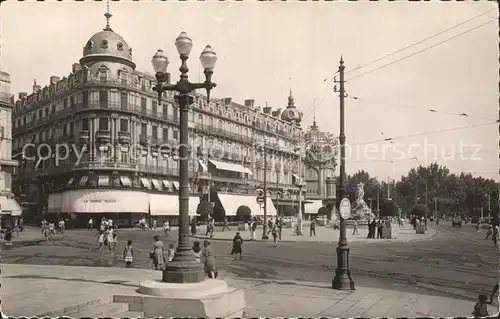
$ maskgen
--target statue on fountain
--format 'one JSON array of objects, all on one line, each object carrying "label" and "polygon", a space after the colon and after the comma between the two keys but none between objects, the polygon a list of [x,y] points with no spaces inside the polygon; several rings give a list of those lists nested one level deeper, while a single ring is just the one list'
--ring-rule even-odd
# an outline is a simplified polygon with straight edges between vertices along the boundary
[{"label": "statue on fountain", "polygon": [[351,217],[358,220],[368,220],[376,218],[374,214],[363,199],[364,193],[364,183],[360,183],[356,185],[356,198],[355,200],[352,204],[352,208]]}]

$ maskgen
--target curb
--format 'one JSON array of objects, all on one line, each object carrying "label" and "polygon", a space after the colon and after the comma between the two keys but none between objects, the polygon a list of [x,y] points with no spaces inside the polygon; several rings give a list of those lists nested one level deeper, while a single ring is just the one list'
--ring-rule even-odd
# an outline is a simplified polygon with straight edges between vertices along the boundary
[{"label": "curb", "polygon": [[[437,235],[437,230],[435,230],[434,234],[423,238],[403,239],[396,238],[394,239],[386,239],[378,241],[375,241],[364,238],[354,241],[350,241],[350,243],[358,242],[367,243],[376,243],[381,242],[387,243],[392,242],[390,243],[407,242],[414,242],[430,240],[434,239]],[[316,241],[300,240],[281,240],[278,242],[285,243],[296,243],[294,242],[305,243],[309,242],[312,243],[337,243],[338,239],[333,240],[320,240]],[[195,239],[217,241],[221,241],[232,242],[232,239],[226,238],[211,238],[206,236],[190,235],[190,238]],[[267,240],[259,239],[251,240],[247,240],[244,242],[272,242],[271,238]]]}]

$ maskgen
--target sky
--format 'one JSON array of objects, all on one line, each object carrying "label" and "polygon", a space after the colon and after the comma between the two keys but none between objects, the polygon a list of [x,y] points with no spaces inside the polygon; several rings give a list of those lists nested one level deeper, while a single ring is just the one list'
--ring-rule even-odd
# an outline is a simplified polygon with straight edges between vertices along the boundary
[{"label": "sky", "polygon": [[[171,60],[169,68],[173,78],[178,77],[179,62],[174,43],[180,32],[186,31],[195,42],[189,62],[191,80],[202,80],[198,57],[205,45],[210,44],[219,57],[212,78],[218,85],[211,95],[218,98],[229,97],[242,104],[245,99],[255,99],[257,105],[285,109],[288,93],[292,89],[297,107],[304,112],[303,128],[309,127],[314,119],[322,130],[339,135],[339,96],[332,90],[341,55],[344,61],[347,97],[345,101],[345,129],[347,148],[346,172],[351,174],[362,168],[379,179],[398,179],[413,167],[434,162],[445,165],[453,172],[467,172],[498,180],[498,108],[498,20],[498,8],[490,2],[233,2],[193,2],[122,1],[110,3],[111,26],[133,49],[133,59],[140,71],[153,73],[150,59],[160,47]],[[31,92],[34,78],[41,86],[48,85],[50,75],[67,76],[71,71],[71,65],[81,59],[83,47],[91,36],[105,27],[106,2],[3,2],[0,14],[1,69],[11,75],[11,93]]]}]

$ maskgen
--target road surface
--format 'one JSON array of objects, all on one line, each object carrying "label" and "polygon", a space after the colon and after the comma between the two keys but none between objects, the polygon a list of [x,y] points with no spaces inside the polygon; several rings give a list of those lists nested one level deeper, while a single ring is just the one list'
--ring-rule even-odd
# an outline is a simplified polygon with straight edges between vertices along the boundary
[{"label": "road surface", "polygon": [[[491,240],[484,240],[485,229],[477,233],[473,225],[466,225],[462,228],[451,228],[450,223],[441,223],[437,235],[434,239],[404,243],[378,242],[376,238],[371,242],[355,242],[350,245],[350,265],[355,284],[361,286],[393,289],[475,300],[479,293],[490,293],[496,281],[498,259],[496,251]],[[230,242],[213,240],[212,244],[220,268],[242,277],[277,279],[283,280],[331,282],[336,268],[336,245],[310,242],[284,242],[275,247],[269,242],[245,242],[243,246],[244,255],[242,261],[234,261],[230,254],[231,246]],[[95,232],[83,230],[68,230],[63,238],[50,243],[38,241],[18,243],[11,249],[3,248],[2,259],[3,263],[77,265],[123,267],[122,255],[123,245],[128,239],[132,239],[136,255],[133,267],[144,268],[151,268],[151,262],[148,257],[153,237],[162,231],[144,231],[135,230],[118,230],[120,244],[116,254],[97,250],[97,238]],[[176,239],[176,234],[172,233],[170,237],[165,239],[166,245]]]}]

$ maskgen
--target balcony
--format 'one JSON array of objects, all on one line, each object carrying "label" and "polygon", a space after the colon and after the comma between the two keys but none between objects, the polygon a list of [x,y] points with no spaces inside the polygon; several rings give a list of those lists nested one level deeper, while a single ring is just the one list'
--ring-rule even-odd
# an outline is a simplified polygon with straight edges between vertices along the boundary
[{"label": "balcony", "polygon": [[110,169],[115,170],[137,171],[137,165],[132,163],[127,163],[113,162],[107,161],[105,162],[81,162],[74,165],[74,170],[98,169],[108,170]]},{"label": "balcony", "polygon": [[79,140],[84,143],[87,143],[89,140],[89,131],[87,130],[80,130],[79,136]]},{"label": "balcony", "polygon": [[98,130],[96,133],[96,141],[99,143],[104,143],[102,144],[109,143],[111,140],[111,132],[108,130]]},{"label": "balcony", "polygon": [[211,178],[211,174],[208,172],[198,172],[197,174],[197,178],[201,180],[210,180]]},{"label": "balcony", "polygon": [[118,134],[119,143],[124,144],[130,144],[131,142],[131,136],[130,132],[124,131],[119,131]]}]

